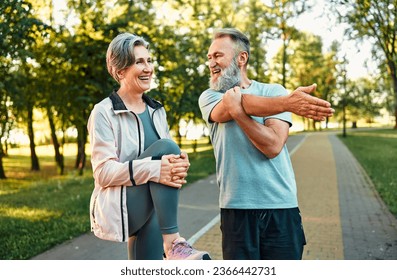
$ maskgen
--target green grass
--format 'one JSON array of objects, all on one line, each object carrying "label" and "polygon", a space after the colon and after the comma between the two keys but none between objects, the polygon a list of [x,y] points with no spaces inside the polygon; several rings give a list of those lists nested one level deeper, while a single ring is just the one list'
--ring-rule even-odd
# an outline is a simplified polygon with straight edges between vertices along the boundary
[{"label": "green grass", "polygon": [[397,217],[397,130],[389,129],[377,129],[375,130],[369,130],[353,132],[349,132],[346,138],[340,137],[340,138],[354,155],[363,167],[373,182],[379,194],[393,215]]},{"label": "green grass", "polygon": [[64,241],[77,236],[85,232],[89,231],[89,199],[93,186],[93,181],[91,177],[85,176],[66,176],[68,177],[58,179],[40,180],[28,183],[22,179],[8,179],[7,182],[1,182],[0,189],[0,259],[28,259]]},{"label": "green grass", "polygon": [[43,151],[39,154],[40,171],[30,172],[30,157],[20,150],[16,149],[11,151],[8,157],[3,158],[7,179],[0,181],[0,259],[28,259],[54,246],[83,233],[89,231],[89,200],[93,187],[92,172],[88,166],[83,176],[77,176],[73,166],[75,157],[69,155],[65,157],[65,168],[68,175],[62,176],[57,175],[58,171],[53,158]]},{"label": "green grass", "polygon": [[189,158],[191,165],[189,169],[188,176],[186,179],[188,183],[188,184],[196,181],[200,179],[208,177],[210,175],[215,173],[215,163],[214,154],[212,149],[208,150],[207,150],[200,152],[195,153],[197,154],[189,154]]},{"label": "green grass", "polygon": [[[92,172],[89,165],[82,176],[78,176],[73,169],[74,157],[70,155],[65,158],[67,175],[58,177],[53,157],[48,155],[39,155],[41,171],[37,172],[30,172],[30,157],[15,150],[11,152],[9,157],[4,158],[5,169],[8,179],[0,181],[0,259],[29,259],[47,250],[56,245],[90,231],[89,218],[89,202],[93,186]],[[204,147],[201,143],[197,153],[193,153],[188,144],[184,150],[188,152],[191,165],[187,179],[188,184],[205,177],[215,172],[215,162],[212,150],[208,144]]]}]

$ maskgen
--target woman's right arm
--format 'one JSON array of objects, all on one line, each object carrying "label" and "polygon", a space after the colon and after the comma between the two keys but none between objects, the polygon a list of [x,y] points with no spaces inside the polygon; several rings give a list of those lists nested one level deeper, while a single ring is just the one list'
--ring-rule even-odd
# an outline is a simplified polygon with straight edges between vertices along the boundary
[{"label": "woman's right arm", "polygon": [[179,157],[179,155],[172,155],[166,156],[161,159],[153,159],[149,157],[121,162],[118,156],[115,136],[111,123],[100,106],[95,106],[88,121],[88,129],[90,137],[91,151],[91,160],[93,171],[93,176],[97,184],[103,187],[140,185],[149,182],[147,181],[159,182],[169,186],[179,188],[185,183],[184,176],[177,178],[173,177],[181,172],[181,168],[183,168],[190,163],[183,160],[175,159],[169,160],[174,157]]},{"label": "woman's right arm", "polygon": [[98,184],[103,187],[127,185],[131,185],[131,181],[129,169],[130,162],[120,162],[116,150],[116,142],[110,122],[102,110],[100,106],[95,106],[90,115],[87,126],[90,138],[91,152],[91,160],[93,171],[93,177]]}]

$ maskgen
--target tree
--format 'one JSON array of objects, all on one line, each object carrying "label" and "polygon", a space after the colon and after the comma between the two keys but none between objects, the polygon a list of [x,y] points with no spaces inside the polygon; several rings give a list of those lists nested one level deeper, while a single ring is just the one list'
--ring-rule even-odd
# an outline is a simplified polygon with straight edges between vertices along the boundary
[{"label": "tree", "polygon": [[36,69],[32,64],[22,61],[21,65],[15,65],[16,70],[13,74],[14,83],[11,90],[11,97],[13,104],[14,113],[17,117],[18,123],[23,123],[26,128],[30,143],[29,143],[31,159],[31,171],[39,171],[40,169],[39,159],[36,152],[35,133],[33,126],[34,118],[33,120],[34,109],[37,105],[38,95],[36,75]]},{"label": "tree", "polygon": [[[302,85],[309,85],[317,82],[317,88],[314,94],[318,97],[323,97],[323,91],[326,86],[324,79],[324,73],[331,72],[333,69],[326,69],[325,58],[322,51],[323,46],[321,37],[319,36],[308,33],[300,32],[296,38],[298,38],[290,43],[290,55],[289,62],[286,66],[290,71],[284,73],[285,77],[288,78],[287,87],[290,88],[296,88]],[[278,54],[282,56],[284,52],[283,46]],[[312,123],[313,128],[316,129],[314,120]],[[305,123],[305,118],[302,118],[303,122]],[[311,122],[308,119],[308,124]]]},{"label": "tree", "polygon": [[352,116],[352,128],[357,128],[357,120],[361,119],[365,119],[366,123],[370,124],[374,122],[374,118],[380,115],[380,111],[384,106],[385,101],[382,95],[381,89],[376,83],[376,78],[361,78],[353,82],[352,90],[351,96],[353,101],[351,105],[350,112]]},{"label": "tree", "polygon": [[[12,105],[15,109],[14,99],[20,92],[15,91],[19,81],[20,76],[16,75],[15,71],[21,68],[25,70],[29,68],[27,60],[33,56],[32,50],[36,39],[44,34],[47,26],[32,15],[32,6],[29,2],[22,0],[6,0],[1,2],[0,7],[0,67],[3,80],[0,84],[0,89],[2,96],[1,101],[4,103],[0,107],[2,118],[2,135],[5,131],[4,128],[8,126],[12,122],[9,118],[11,115],[9,111]],[[39,169],[37,156],[34,149],[34,142],[31,142],[32,171]],[[3,153],[1,150],[0,157],[2,161]],[[29,101],[27,105],[32,105]]]},{"label": "tree", "polygon": [[7,140],[7,134],[9,131],[11,126],[9,105],[10,100],[8,95],[6,95],[2,87],[1,89],[0,87],[1,93],[0,98],[0,113],[1,111],[0,118],[0,179],[6,179],[6,176],[3,164],[3,157],[6,155],[4,150],[3,143],[3,139],[5,144]]},{"label": "tree", "polygon": [[369,38],[374,41],[374,52],[382,52],[384,59],[380,63],[386,62],[388,73],[393,84],[394,96],[394,107],[395,123],[394,128],[397,129],[397,0],[381,1],[374,1],[366,0],[362,1],[344,0],[331,0],[331,4],[333,8],[337,13],[341,22],[346,22],[351,26],[345,31],[350,38],[364,40]]},{"label": "tree", "polygon": [[299,0],[274,0],[268,4],[268,8],[271,16],[270,20],[274,23],[273,27],[270,32],[271,32],[273,39],[282,39],[281,58],[281,84],[286,88],[287,80],[287,76],[288,52],[288,48],[291,41],[295,38],[297,34],[297,30],[293,27],[292,20],[297,18],[298,16],[311,8],[305,1]]},{"label": "tree", "polygon": [[86,126],[88,118],[94,104],[98,102],[110,93],[111,89],[110,80],[105,65],[105,57],[109,39],[104,36],[104,33],[108,31],[105,22],[107,19],[107,11],[104,1],[91,1],[69,0],[68,3],[69,7],[76,15],[78,19],[77,23],[73,26],[69,36],[65,36],[64,41],[66,51],[64,58],[68,65],[65,74],[68,83],[65,89],[65,100],[69,113],[69,120],[77,130],[77,152],[75,166],[81,176],[83,173],[86,163],[86,155],[85,148],[87,141],[87,130]]},{"label": "tree", "polygon": [[246,16],[247,20],[241,22],[245,23],[244,29],[248,32],[251,45],[251,55],[248,72],[250,76],[252,76],[259,81],[264,82],[269,82],[270,78],[268,74],[269,63],[266,60],[267,48],[266,44],[269,39],[271,39],[271,30],[276,24],[271,14],[272,10],[270,9],[260,1],[253,0],[249,0],[245,7],[248,12]]}]

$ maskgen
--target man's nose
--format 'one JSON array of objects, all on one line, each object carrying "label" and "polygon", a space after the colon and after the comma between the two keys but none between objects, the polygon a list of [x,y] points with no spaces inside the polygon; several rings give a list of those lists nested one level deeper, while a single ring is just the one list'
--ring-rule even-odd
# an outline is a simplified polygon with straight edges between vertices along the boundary
[{"label": "man's nose", "polygon": [[211,59],[210,60],[209,58],[208,63],[209,68],[213,68],[217,65],[216,64],[215,60]]}]

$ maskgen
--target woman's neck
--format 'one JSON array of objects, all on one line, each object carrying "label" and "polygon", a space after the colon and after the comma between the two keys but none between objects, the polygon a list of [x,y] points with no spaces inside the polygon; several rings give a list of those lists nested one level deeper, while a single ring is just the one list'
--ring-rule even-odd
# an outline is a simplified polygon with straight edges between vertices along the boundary
[{"label": "woman's neck", "polygon": [[123,101],[128,110],[132,111],[135,113],[142,113],[145,109],[145,103],[142,98],[143,94],[144,93],[134,93],[123,90],[125,89],[120,88],[117,93]]}]

